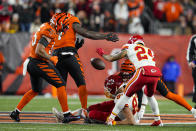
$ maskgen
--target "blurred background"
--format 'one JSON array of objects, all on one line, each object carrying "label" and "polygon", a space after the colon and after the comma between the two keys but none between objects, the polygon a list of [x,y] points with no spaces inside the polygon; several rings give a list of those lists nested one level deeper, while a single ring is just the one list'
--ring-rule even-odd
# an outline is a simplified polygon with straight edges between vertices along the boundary
[{"label": "blurred background", "polygon": [[[120,41],[116,43],[112,43],[100,40],[96,41],[85,39],[85,46],[79,50],[80,57],[84,67],[87,83],[88,94],[101,95],[103,94],[103,86],[104,81],[107,76],[119,71],[120,62],[116,62],[110,63],[105,61],[106,69],[101,71],[95,70],[90,64],[90,59],[93,57],[99,57],[95,52],[96,48],[101,47],[105,49],[107,53],[114,53],[120,50],[121,46],[127,42],[131,34],[141,34],[144,38],[146,45],[154,50],[158,67],[163,68],[171,56],[174,57],[174,61],[179,65],[179,72],[175,79],[175,87],[173,91],[182,95],[191,95],[193,91],[193,85],[191,73],[191,70],[188,66],[186,59],[186,53],[190,36],[196,33],[196,0],[0,0],[0,62],[1,94],[7,95],[11,95],[15,94],[22,95],[31,88],[30,84],[29,75],[22,76],[22,64],[29,54],[29,45],[31,42],[31,37],[37,30],[42,23],[48,22],[54,13],[67,12],[77,16],[80,19],[82,26],[90,30],[101,32],[115,32],[119,34]],[[67,84],[67,89],[69,94],[77,93],[77,89],[74,82],[70,79]],[[43,87],[44,91],[39,94],[51,93],[51,87],[44,81]]]}]

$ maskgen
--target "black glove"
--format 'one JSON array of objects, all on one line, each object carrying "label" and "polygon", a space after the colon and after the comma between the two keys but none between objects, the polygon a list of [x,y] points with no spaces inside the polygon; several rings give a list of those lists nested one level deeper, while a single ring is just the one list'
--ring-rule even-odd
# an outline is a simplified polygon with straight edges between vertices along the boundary
[{"label": "black glove", "polygon": [[119,40],[118,35],[113,33],[108,33],[106,36],[106,40],[110,41],[115,42]]},{"label": "black glove", "polygon": [[[76,49],[78,49],[82,47],[84,43],[84,39],[81,39],[81,40],[78,38],[77,37],[75,44]],[[80,40],[80,41],[79,42],[79,40]]]}]

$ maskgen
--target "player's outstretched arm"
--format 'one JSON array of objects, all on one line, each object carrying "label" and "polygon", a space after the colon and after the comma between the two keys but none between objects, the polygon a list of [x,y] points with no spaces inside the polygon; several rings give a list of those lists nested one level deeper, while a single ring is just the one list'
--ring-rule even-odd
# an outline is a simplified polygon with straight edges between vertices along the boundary
[{"label": "player's outstretched arm", "polygon": [[99,48],[95,51],[106,60],[112,62],[118,60],[127,56],[127,51],[126,50],[122,50],[118,53],[114,55],[108,55],[104,54],[104,52],[102,48]]},{"label": "player's outstretched arm", "polygon": [[74,31],[76,31],[76,32],[84,37],[95,40],[103,40],[105,39],[109,41],[115,42],[119,40],[118,36],[116,35],[118,34],[111,33],[103,34],[105,33],[100,33],[92,31],[90,31],[82,27],[81,26],[80,24],[76,23],[74,23],[73,26]]},{"label": "player's outstretched arm", "polygon": [[125,107],[123,110],[123,113],[126,118],[124,120],[120,121],[116,121],[116,125],[128,125],[126,124],[132,125],[136,125],[136,123],[134,119],[133,115],[129,107]]},{"label": "player's outstretched arm", "polygon": [[35,51],[36,55],[37,55],[41,57],[51,61],[55,66],[58,61],[58,57],[56,56],[52,56],[48,54],[45,50],[45,48],[49,43],[51,40],[51,39],[45,36],[42,36],[42,37],[38,43],[37,47],[36,45],[36,50]]}]

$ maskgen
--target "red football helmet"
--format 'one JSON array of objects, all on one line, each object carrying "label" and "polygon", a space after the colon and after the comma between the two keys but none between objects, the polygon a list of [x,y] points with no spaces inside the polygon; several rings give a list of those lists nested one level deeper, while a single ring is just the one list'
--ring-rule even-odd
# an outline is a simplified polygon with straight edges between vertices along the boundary
[{"label": "red football helmet", "polygon": [[118,90],[119,90],[122,83],[123,83],[122,78],[118,75],[113,75],[109,76],[105,81],[104,84],[104,92],[106,96],[106,97],[111,98],[115,98],[116,94],[117,96]]},{"label": "red football helmet", "polygon": [[133,75],[135,71],[135,66],[131,63],[129,59],[127,59],[121,64],[120,73],[120,74],[124,82],[128,81]]},{"label": "red football helmet", "polygon": [[143,44],[144,46],[144,41],[142,36],[138,35],[134,35],[132,36],[131,36],[128,42],[130,44]]}]

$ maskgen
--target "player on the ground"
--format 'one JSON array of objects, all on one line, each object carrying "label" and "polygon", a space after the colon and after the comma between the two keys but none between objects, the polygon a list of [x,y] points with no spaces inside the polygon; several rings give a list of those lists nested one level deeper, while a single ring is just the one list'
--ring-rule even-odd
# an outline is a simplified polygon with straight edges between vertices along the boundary
[{"label": "player on the ground", "polygon": [[[65,82],[67,82],[67,78],[68,74],[69,73],[74,80],[78,88],[78,92],[82,108],[85,109],[82,111],[86,111],[84,110],[87,109],[87,94],[85,78],[84,73],[81,62],[79,56],[77,52],[77,49],[81,47],[83,45],[75,45],[76,36],[76,32],[77,33],[82,36],[90,39],[99,40],[106,40],[114,42],[118,41],[118,37],[116,34],[110,33],[105,34],[86,30],[86,29],[82,28],[80,22],[78,18],[68,13],[58,13],[53,16],[54,20],[52,21],[55,25],[59,25],[63,31],[60,34],[59,39],[55,40],[54,52],[52,53],[57,56],[58,56],[58,62],[56,66],[56,67],[60,72]],[[67,117],[71,116],[67,102],[66,101],[65,107],[66,105],[66,112],[63,114]],[[67,98],[64,100],[67,101]]]},{"label": "player on the ground", "polygon": [[[115,73],[117,74],[112,75],[107,78],[106,79],[104,83],[104,92],[106,96],[107,97],[112,99],[114,100],[107,101],[89,106],[87,109],[87,111],[88,111],[86,116],[81,112],[82,110],[80,109],[72,112],[72,114],[77,115],[82,115],[86,121],[86,122],[95,123],[102,123],[102,124],[106,122],[107,118],[110,114],[115,105],[115,104],[119,99],[123,93],[124,89],[124,85],[125,86],[127,81],[131,78],[135,70],[133,65],[129,62],[125,62],[121,64],[121,68],[120,73]],[[133,114],[136,119],[136,114],[138,109],[137,105],[138,105],[137,95],[133,95],[121,113],[119,113],[118,117],[115,122],[117,124],[129,124],[134,125],[136,124],[134,119],[133,116]],[[53,107],[53,112],[57,118],[59,122],[61,122],[63,118],[63,114],[59,112],[54,108]]]},{"label": "player on the ground", "polygon": [[130,39],[127,44],[124,45],[122,49],[118,54],[112,55],[108,55],[104,54],[104,52],[102,48],[97,49],[97,53],[101,56],[106,60],[111,62],[114,61],[124,58],[128,58],[134,65],[136,69],[136,71],[133,76],[128,82],[128,84],[127,84],[123,95],[117,103],[116,103],[114,108],[110,116],[107,121],[108,126],[109,125],[113,125],[115,118],[124,107],[127,103],[131,96],[138,91],[141,90],[144,85],[146,86],[144,90],[145,94],[149,97],[152,97],[156,89],[156,86],[159,79],[162,75],[160,70],[159,68],[155,66],[154,55],[153,51],[145,46],[144,47],[144,42],[142,37],[138,35],[133,35]]},{"label": "player on the ground", "polygon": [[[57,93],[59,102],[64,113],[66,110],[66,98],[65,83],[59,72],[55,67],[55,66],[58,61],[58,57],[56,56],[50,56],[49,52],[54,43],[55,38],[56,40],[57,34],[56,29],[57,27],[52,23],[45,23],[41,25],[39,30],[37,31],[33,37],[31,45],[31,49],[29,58],[24,62],[23,69],[25,75],[26,73],[26,68],[28,72],[29,72],[31,81],[32,89],[27,92],[23,97],[19,103],[16,108],[10,115],[10,117],[14,120],[18,122],[20,121],[19,115],[24,106],[28,104],[41,90],[42,80],[41,78],[45,79],[47,82],[51,84],[57,88]],[[73,116],[71,120],[77,120],[80,118],[74,117]],[[63,121],[67,122],[66,117]]]},{"label": "player on the ground", "polygon": [[[120,73],[117,73],[106,78],[104,85],[104,90],[105,96],[114,100],[104,102],[92,105],[88,107],[88,115],[87,115],[89,119],[86,119],[90,122],[92,122],[105,123],[105,122],[107,118],[110,114],[115,104],[122,94],[123,94],[124,88],[126,85],[128,80],[132,77],[134,72],[135,72],[135,68],[132,63],[131,64],[129,60],[127,60],[121,64]],[[129,103],[129,108],[131,109],[135,119],[136,123],[139,123],[138,115],[137,114],[138,108],[138,104],[137,95],[132,96]],[[152,109],[154,114],[157,116],[155,116],[155,120],[152,125],[152,126],[157,126],[163,124],[161,123],[157,124],[156,120],[157,121],[160,120],[159,110],[158,105],[156,99],[153,97],[149,100],[149,102],[154,104],[153,109]],[[132,123],[131,119],[132,118],[128,111],[123,113],[127,114],[128,115],[124,115],[121,113],[117,116],[123,121],[117,121],[117,124],[133,124],[133,121]],[[63,116],[61,112],[60,114],[54,107],[53,112],[59,121],[62,121]],[[72,112],[72,114],[81,115],[81,110],[77,110]],[[153,102],[151,99],[155,99]],[[127,116],[125,117],[122,116]]]}]

